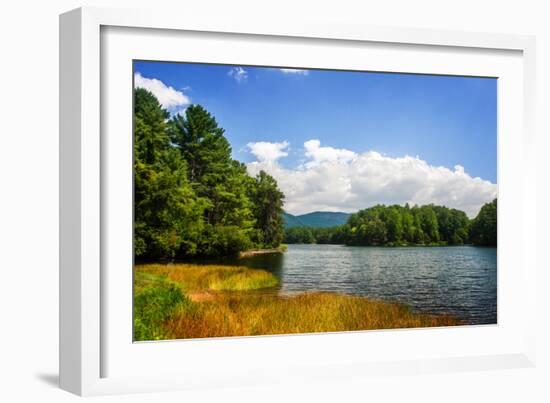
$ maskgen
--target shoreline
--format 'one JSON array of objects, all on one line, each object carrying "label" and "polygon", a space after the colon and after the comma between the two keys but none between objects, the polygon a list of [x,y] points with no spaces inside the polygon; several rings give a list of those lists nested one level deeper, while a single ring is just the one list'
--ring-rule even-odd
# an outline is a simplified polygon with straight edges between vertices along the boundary
[{"label": "shoreline", "polygon": [[257,249],[239,252],[237,258],[240,259],[251,257],[259,255],[269,254],[284,253],[286,252],[288,248],[286,244],[281,244],[280,246],[276,248],[262,249]]},{"label": "shoreline", "polygon": [[134,338],[139,341],[241,336],[255,336],[277,334],[299,334],[390,329],[453,326],[464,325],[463,321],[448,314],[428,314],[415,311],[405,303],[384,301],[367,297],[334,292],[312,291],[286,295],[255,293],[259,291],[271,289],[279,284],[278,280],[273,274],[263,270],[243,267],[180,265],[172,266],[158,265],[141,265],[135,268],[134,287]]}]

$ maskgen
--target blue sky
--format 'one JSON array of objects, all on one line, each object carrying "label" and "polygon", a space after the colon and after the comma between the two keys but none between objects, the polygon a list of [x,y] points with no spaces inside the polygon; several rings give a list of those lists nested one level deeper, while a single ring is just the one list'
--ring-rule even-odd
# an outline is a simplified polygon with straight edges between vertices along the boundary
[{"label": "blue sky", "polygon": [[[234,158],[249,164],[260,163],[276,164],[279,170],[293,171],[306,169],[317,155],[344,155],[342,150],[350,151],[358,157],[368,152],[377,152],[390,163],[406,156],[417,157],[431,168],[445,167],[454,173],[458,164],[472,180],[477,177],[493,184],[492,194],[496,192],[497,79],[405,74],[316,70],[283,70],[276,68],[139,61],[134,63],[134,72],[140,76],[135,85],[147,87],[162,98],[162,91],[172,91],[162,103],[173,113],[184,108],[189,104],[201,104],[215,116],[232,145]],[[280,144],[274,148],[280,152],[274,156],[258,153],[253,144]],[[349,164],[352,157],[341,159],[334,157],[329,161]],[[306,150],[305,143],[316,139],[315,149]],[[343,207],[335,205],[318,205],[322,209]],[[387,202],[395,201],[385,196]]]},{"label": "blue sky", "polygon": [[291,139],[291,154],[283,163],[290,166],[297,163],[299,156],[295,147],[312,138],[318,138],[321,143],[358,152],[376,150],[390,156],[417,155],[433,165],[441,165],[451,168],[460,163],[471,174],[496,183],[496,79],[423,75],[309,70],[308,75],[280,73],[279,69],[244,67],[248,79],[237,81],[227,74],[231,66],[151,62],[135,62],[135,70],[145,77],[156,78],[188,95],[194,103],[202,104],[217,118],[234,148],[234,157],[248,163],[253,157],[244,150],[247,143],[255,141],[282,141]]}]

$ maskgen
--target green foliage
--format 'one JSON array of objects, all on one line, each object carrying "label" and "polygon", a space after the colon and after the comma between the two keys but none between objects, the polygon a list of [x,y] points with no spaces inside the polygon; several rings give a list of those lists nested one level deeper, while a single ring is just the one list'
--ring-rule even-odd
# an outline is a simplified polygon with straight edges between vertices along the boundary
[{"label": "green foliage", "polygon": [[254,217],[256,221],[256,227],[260,232],[262,247],[270,248],[278,246],[281,242],[284,236],[283,225],[283,206],[284,194],[279,190],[276,180],[264,171],[260,171],[258,175],[253,180],[249,189],[250,198],[252,199]]},{"label": "green foliage", "polygon": [[469,242],[470,221],[466,214],[462,211],[441,206],[432,206],[435,213],[438,224],[438,229],[441,239],[449,244],[463,244]]},{"label": "green foliage", "polygon": [[134,94],[135,101],[134,106],[135,127],[134,130],[134,153],[135,159],[145,164],[152,164],[156,162],[160,156],[169,146],[169,139],[166,132],[166,121],[169,115],[168,112],[162,109],[160,104],[151,92],[141,88],[137,88]]},{"label": "green foliage", "polygon": [[211,186],[217,184],[216,177],[224,174],[224,169],[231,163],[231,147],[224,135],[224,130],[219,127],[214,117],[200,105],[193,105],[185,110],[185,116],[178,114],[170,121],[168,131],[171,141],[180,151],[183,157],[188,163],[189,167],[188,172],[189,180],[197,185],[199,193],[208,193],[212,191]]},{"label": "green foliage", "polygon": [[316,242],[316,238],[313,234],[314,229],[306,227],[291,227],[285,231],[285,242],[292,244],[310,244]]},{"label": "green foliage", "polygon": [[192,309],[192,302],[182,293],[178,284],[163,277],[156,276],[145,273],[135,272],[134,305],[134,340],[157,340],[167,338],[163,323],[172,317],[177,311]]},{"label": "green foliage", "polygon": [[247,233],[247,231],[242,229],[237,226],[207,225],[206,229],[202,235],[200,245],[201,255],[210,256],[229,256],[236,255],[241,251],[251,249],[254,245]]},{"label": "green foliage", "polygon": [[202,224],[200,219],[208,200],[197,197],[186,175],[187,165],[185,160],[181,159],[178,151],[171,147],[167,131],[166,119],[168,115],[151,93],[143,89],[135,89],[135,123],[136,121],[134,148],[134,204],[135,208],[134,227],[135,252],[137,257],[151,258],[173,258],[183,250],[192,253],[196,251],[196,241],[201,231]]},{"label": "green foliage", "polygon": [[272,247],[278,246],[283,237],[282,207],[284,196],[272,177],[262,171],[255,179],[248,176],[245,165],[231,158],[231,147],[213,116],[200,105],[189,106],[183,116],[179,114],[171,118],[152,93],[139,87],[135,92],[134,193],[134,242],[136,259],[141,260],[175,259],[196,256],[217,256],[234,255],[251,248]]},{"label": "green foliage", "polygon": [[483,206],[477,216],[473,221],[471,226],[470,235],[472,242],[477,245],[484,246],[497,246],[497,199],[495,199],[490,203],[488,203]]},{"label": "green foliage", "polygon": [[402,216],[397,209],[390,209],[386,215],[386,220],[385,225],[380,221],[379,227],[386,226],[387,240],[390,242],[397,242],[403,240],[403,225]]},{"label": "green foliage", "polygon": [[206,223],[213,225],[235,225],[243,227],[251,227],[251,218],[250,203],[246,195],[246,170],[241,164],[231,159],[231,147],[224,135],[224,130],[218,127],[217,123],[212,115],[199,105],[193,105],[186,109],[185,117],[178,114],[170,122],[168,130],[172,143],[180,151],[182,159],[186,160],[188,178],[198,196],[205,198],[210,202],[204,213]]},{"label": "green foliage", "polygon": [[477,218],[471,221],[465,213],[459,210],[435,205],[415,206],[411,208],[408,204],[404,206],[394,205],[390,206],[378,205],[362,210],[350,215],[346,224],[327,228],[297,227],[288,228],[285,233],[284,242],[292,243],[344,244],[361,246],[382,245],[392,246],[403,245],[459,245],[471,242],[477,245],[496,246],[496,200],[483,206]]},{"label": "green foliage", "polygon": [[168,149],[163,153],[158,162],[152,165],[146,165],[137,160],[135,167],[135,233],[136,255],[145,255],[152,258],[172,258],[182,251],[193,254],[196,250],[196,244],[202,230],[201,216],[207,203],[205,199],[197,198],[185,176],[185,164],[173,150]]},{"label": "green foliage", "polygon": [[359,243],[377,245],[386,243],[388,241],[388,237],[387,224],[378,217],[376,217],[373,219],[368,221],[360,226],[357,234],[359,238]]}]

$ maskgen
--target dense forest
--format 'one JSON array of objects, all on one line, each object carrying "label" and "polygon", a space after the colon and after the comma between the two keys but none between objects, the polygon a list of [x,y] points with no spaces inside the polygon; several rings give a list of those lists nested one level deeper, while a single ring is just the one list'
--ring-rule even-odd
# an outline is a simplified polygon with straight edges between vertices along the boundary
[{"label": "dense forest", "polygon": [[234,255],[241,251],[253,248],[271,248],[279,245],[284,235],[282,213],[284,196],[271,176],[262,171],[255,177],[248,176],[245,165],[231,158],[231,146],[213,116],[200,105],[194,105],[187,108],[183,117],[179,114],[171,117],[151,92],[138,87],[134,92],[134,246],[136,260],[178,259],[199,256],[217,256]]},{"label": "dense forest", "polygon": [[285,232],[285,243],[296,243],[343,244],[361,246],[384,245],[388,246],[407,245],[459,245],[469,243],[482,246],[497,246],[497,201],[496,199],[482,207],[476,218],[470,220],[464,212],[442,206],[430,205],[410,207],[408,204],[404,206],[395,205],[389,206],[379,205],[359,211],[349,217],[346,224],[327,228],[297,227],[288,228]]}]

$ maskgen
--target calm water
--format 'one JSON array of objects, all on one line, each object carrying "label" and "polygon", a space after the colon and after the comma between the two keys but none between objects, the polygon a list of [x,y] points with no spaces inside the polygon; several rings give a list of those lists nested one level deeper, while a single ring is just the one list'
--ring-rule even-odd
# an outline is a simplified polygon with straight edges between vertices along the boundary
[{"label": "calm water", "polygon": [[262,255],[239,260],[239,264],[269,270],[281,279],[280,293],[291,293],[316,290],[337,292],[405,303],[416,311],[430,313],[449,313],[472,324],[489,324],[497,322],[497,263],[496,248],[466,247],[421,247],[399,248],[369,247],[349,247],[337,245],[290,245],[286,254]]}]

